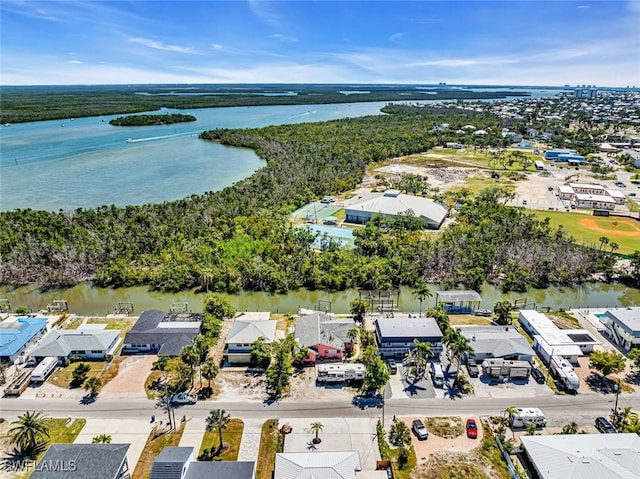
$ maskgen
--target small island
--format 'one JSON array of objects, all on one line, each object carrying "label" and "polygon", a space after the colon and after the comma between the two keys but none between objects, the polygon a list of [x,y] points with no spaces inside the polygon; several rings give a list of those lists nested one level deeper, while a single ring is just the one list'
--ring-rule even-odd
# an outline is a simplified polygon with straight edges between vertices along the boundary
[{"label": "small island", "polygon": [[112,120],[108,123],[115,126],[143,126],[166,125],[171,124],[196,121],[196,117],[188,114],[162,114],[148,115],[132,115],[119,117]]}]

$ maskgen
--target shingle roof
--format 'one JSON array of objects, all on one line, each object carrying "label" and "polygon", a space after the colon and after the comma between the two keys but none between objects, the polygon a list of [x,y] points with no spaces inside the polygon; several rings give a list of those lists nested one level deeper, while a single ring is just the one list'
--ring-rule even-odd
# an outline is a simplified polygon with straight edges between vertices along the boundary
[{"label": "shingle roof", "polygon": [[206,478],[235,479],[253,479],[254,475],[255,463],[246,461],[208,461],[204,462],[191,462],[184,479],[202,479]]},{"label": "shingle roof", "polygon": [[274,479],[354,479],[356,470],[361,470],[360,459],[357,451],[337,451],[330,452],[277,453],[276,457]]},{"label": "shingle roof", "polygon": [[[165,312],[158,310],[150,310],[142,313],[131,330],[125,335],[124,344],[161,344],[162,346],[158,352],[159,355],[177,356],[185,345],[191,344],[200,331],[200,322],[196,320],[202,316],[197,314],[187,314],[179,315]],[[173,318],[179,321],[190,320],[194,323],[194,327],[177,327],[175,328],[167,327]],[[162,321],[164,327],[158,327]]]},{"label": "shingle roof", "polygon": [[28,343],[33,338],[46,328],[47,324],[47,318],[17,318],[16,322],[4,322],[0,323],[0,356],[10,356],[16,353]]},{"label": "shingle roof", "polygon": [[476,355],[489,355],[499,359],[508,356],[516,356],[525,355],[534,356],[535,353],[527,341],[514,327],[492,326],[459,326],[461,334],[468,339]]},{"label": "shingle roof", "polygon": [[[31,475],[30,479],[76,479],[80,477],[94,479],[114,479],[119,477],[119,473],[125,460],[129,444],[52,444]],[[48,465],[58,466],[56,470]]]},{"label": "shingle roof", "polygon": [[267,343],[273,342],[275,336],[277,321],[267,320],[254,320],[236,319],[231,326],[226,342],[227,344],[244,343],[252,343],[261,336],[264,337]]},{"label": "shingle roof", "polygon": [[163,449],[153,462],[150,479],[181,479],[184,466],[192,460],[194,447],[178,447],[168,446]]},{"label": "shingle roof", "polygon": [[522,444],[538,472],[541,479],[583,479],[588,477],[602,479],[640,479],[640,437],[633,433],[624,434],[590,434],[539,436],[521,436]]},{"label": "shingle roof", "polygon": [[57,329],[49,332],[32,350],[30,354],[34,357],[45,357],[49,356],[60,357],[66,357],[73,351],[103,351],[106,353],[112,344],[118,340],[120,331],[116,330],[67,330]]},{"label": "shingle roof", "polygon": [[295,336],[301,346],[311,347],[315,345],[322,344],[340,349],[344,349],[345,344],[351,341],[347,336],[348,331],[354,327],[354,322],[351,320],[343,320],[329,314],[318,312],[298,318],[295,327]]}]

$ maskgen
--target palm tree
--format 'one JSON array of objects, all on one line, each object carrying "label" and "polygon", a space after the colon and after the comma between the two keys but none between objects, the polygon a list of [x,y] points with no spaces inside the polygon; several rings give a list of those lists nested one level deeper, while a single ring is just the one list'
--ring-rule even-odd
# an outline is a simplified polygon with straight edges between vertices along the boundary
[{"label": "palm tree", "polygon": [[609,243],[609,239],[607,237],[603,236],[599,238],[600,244],[600,245],[599,249],[602,250],[604,246],[604,245]]},{"label": "palm tree", "polygon": [[201,367],[201,373],[204,378],[208,380],[208,387],[211,388],[211,380],[215,378],[219,372],[219,368],[217,364],[212,360],[207,360]]},{"label": "palm tree", "polygon": [[510,313],[513,308],[510,302],[506,300],[500,301],[494,304],[494,308],[493,312],[498,316],[498,324],[510,324]]},{"label": "palm tree", "polygon": [[231,419],[229,414],[224,410],[221,409],[211,410],[209,415],[206,419],[207,424],[206,428],[209,432],[217,428],[219,435],[219,450],[221,450],[223,446],[222,430],[226,428],[229,423]]},{"label": "palm tree", "polygon": [[532,423],[531,423],[527,425],[526,430],[526,435],[530,436],[536,434],[537,427],[536,424]]},{"label": "palm tree", "polygon": [[615,242],[610,242],[609,245],[610,248],[612,253],[616,250],[619,249],[619,244]]},{"label": "palm tree", "polygon": [[433,295],[429,288],[427,283],[425,282],[423,278],[418,278],[418,279],[414,288],[414,297],[419,300],[420,305],[419,312],[419,317],[421,317],[422,309],[422,304],[424,300],[428,297],[432,297]]},{"label": "palm tree", "polygon": [[578,425],[575,421],[571,421],[564,426],[563,425],[562,434],[577,434],[578,432]]},{"label": "palm tree", "polygon": [[200,353],[197,347],[193,344],[188,344],[182,348],[180,353],[180,357],[183,362],[188,365],[191,371],[190,378],[191,385],[193,385],[193,374],[195,367],[200,361]]},{"label": "palm tree", "polygon": [[98,394],[102,386],[102,381],[100,378],[92,376],[85,381],[83,388],[87,391],[90,398],[95,398]]},{"label": "palm tree", "polygon": [[37,452],[48,440],[49,436],[49,432],[43,412],[32,412],[26,411],[23,415],[19,416],[17,420],[12,422],[12,426],[8,432],[12,442],[21,454],[28,457]]},{"label": "palm tree", "polygon": [[324,427],[322,423],[318,422],[313,422],[310,427],[311,431],[315,433],[315,438],[314,438],[312,443],[317,444],[321,442],[321,440],[318,436],[320,431],[322,431]]},{"label": "palm tree", "polygon": [[96,444],[99,443],[106,444],[110,444],[112,441],[112,437],[111,435],[103,434],[99,434],[101,435],[97,435],[92,438],[92,443]]},{"label": "palm tree", "polygon": [[[518,413],[518,411],[516,407],[515,406],[511,406],[502,411],[504,415],[505,419],[507,419],[514,415]],[[513,428],[514,427],[511,427],[513,440],[514,439],[515,441],[515,432]]]},{"label": "palm tree", "polygon": [[459,333],[452,344],[448,345],[448,347],[453,355],[456,359],[457,363],[456,378],[458,374],[461,366],[461,359],[465,354],[474,353],[474,350],[470,343],[469,339]]},{"label": "palm tree", "polygon": [[427,342],[422,342],[414,338],[414,347],[410,354],[414,358],[416,365],[416,377],[419,378],[423,377],[426,371],[426,367],[427,361],[429,357],[433,356],[433,352],[431,350],[431,343]]}]

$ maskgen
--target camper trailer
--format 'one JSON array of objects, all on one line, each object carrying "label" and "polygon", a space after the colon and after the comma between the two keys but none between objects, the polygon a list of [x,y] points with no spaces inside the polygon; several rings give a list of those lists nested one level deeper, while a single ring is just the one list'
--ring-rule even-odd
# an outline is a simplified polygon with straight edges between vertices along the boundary
[{"label": "camper trailer", "polygon": [[41,383],[45,381],[54,370],[58,363],[58,357],[45,357],[34,369],[31,375],[31,382]]},{"label": "camper trailer", "polygon": [[358,381],[364,380],[366,369],[364,365],[359,363],[346,363],[344,364],[322,364],[317,366],[317,381],[322,383],[327,382]]},{"label": "camper trailer", "polygon": [[517,408],[516,412],[509,417],[510,426],[513,428],[525,428],[531,424],[535,424],[538,427],[546,427],[546,418],[540,409],[536,408]]},{"label": "camper trailer", "polygon": [[549,364],[552,375],[556,377],[566,390],[572,392],[577,392],[580,384],[579,378],[570,364],[566,359],[558,355],[553,355]]},{"label": "camper trailer", "polygon": [[524,361],[497,359],[487,359],[482,362],[482,367],[485,375],[496,378],[500,377],[513,378],[515,379],[520,378],[528,378],[531,372],[531,363]]}]

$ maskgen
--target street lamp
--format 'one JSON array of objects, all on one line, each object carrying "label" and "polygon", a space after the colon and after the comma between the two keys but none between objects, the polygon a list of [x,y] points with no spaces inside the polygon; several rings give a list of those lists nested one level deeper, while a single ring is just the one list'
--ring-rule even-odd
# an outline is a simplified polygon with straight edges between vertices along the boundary
[{"label": "street lamp", "polygon": [[614,389],[616,394],[615,399],[614,408],[612,416],[615,424],[617,428],[619,422],[618,403],[620,391],[621,390],[620,383],[620,378],[618,378],[618,382],[614,385]]}]

